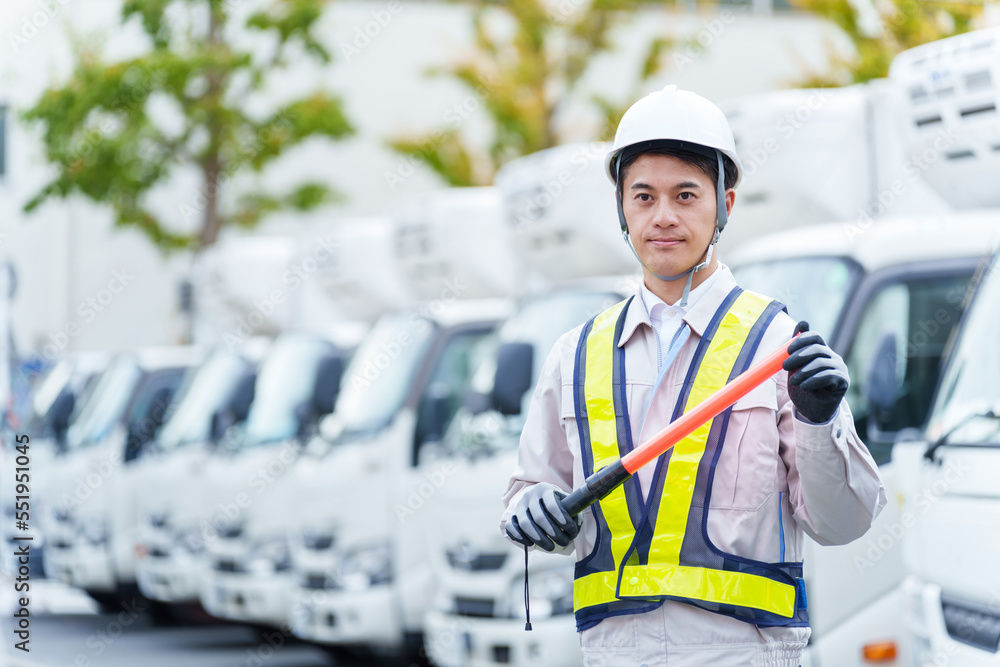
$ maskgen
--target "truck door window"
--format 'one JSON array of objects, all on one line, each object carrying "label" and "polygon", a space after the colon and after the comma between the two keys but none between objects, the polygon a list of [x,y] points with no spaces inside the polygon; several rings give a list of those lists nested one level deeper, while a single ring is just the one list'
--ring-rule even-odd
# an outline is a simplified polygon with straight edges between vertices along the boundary
[{"label": "truck door window", "polygon": [[124,461],[128,462],[140,456],[146,444],[154,438],[168,411],[174,394],[184,378],[185,368],[172,368],[152,372],[139,386],[127,416],[128,431],[124,456]]},{"label": "truck door window", "polygon": [[1000,444],[1000,436],[997,432],[995,420],[979,420],[974,416],[1000,413],[1000,338],[1000,306],[1000,261],[995,261],[979,286],[944,376],[927,432],[932,442],[948,433],[948,442],[954,444]]},{"label": "truck door window", "polygon": [[450,338],[445,344],[435,363],[434,369],[424,389],[418,409],[415,434],[413,464],[417,463],[417,450],[425,441],[440,440],[459,408],[466,393],[469,389],[473,370],[478,366],[486,352],[486,343],[491,330],[478,330],[459,333]]},{"label": "truck door window", "polygon": [[837,257],[796,257],[792,258],[753,263],[734,267],[732,271],[740,286],[778,300],[786,306],[790,316],[796,320],[806,320],[812,328],[830,341],[840,320],[841,313],[860,275],[860,268],[850,260]]},{"label": "truck door window", "polygon": [[[961,315],[960,308],[972,274],[963,273],[953,275],[917,278],[886,284],[866,304],[845,359],[852,381],[846,396],[858,431],[878,464],[889,461],[893,434],[903,429],[923,426],[940,373],[940,362],[946,344]],[[866,396],[868,375],[881,341],[887,333],[895,337],[896,353],[896,381],[897,399],[893,409],[882,416],[872,415]]]}]

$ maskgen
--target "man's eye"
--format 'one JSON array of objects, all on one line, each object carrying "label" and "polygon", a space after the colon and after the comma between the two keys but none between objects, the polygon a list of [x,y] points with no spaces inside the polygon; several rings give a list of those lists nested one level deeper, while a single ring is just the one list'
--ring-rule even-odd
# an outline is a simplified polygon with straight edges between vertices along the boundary
[{"label": "man's eye", "polygon": [[647,193],[638,193],[637,198],[644,202],[649,201],[651,200],[651,196]]},{"label": "man's eye", "polygon": [[679,198],[685,201],[693,200],[695,197],[693,193],[689,192],[683,192],[679,194]]}]

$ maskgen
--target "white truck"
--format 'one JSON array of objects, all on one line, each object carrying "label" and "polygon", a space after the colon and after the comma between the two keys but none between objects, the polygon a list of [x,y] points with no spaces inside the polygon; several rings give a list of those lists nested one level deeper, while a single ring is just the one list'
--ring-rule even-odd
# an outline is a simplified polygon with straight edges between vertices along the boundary
[{"label": "white truck", "polygon": [[[312,429],[306,429],[281,446],[276,457],[257,470],[245,495],[235,494],[235,506],[229,505],[230,511],[239,513],[239,529],[221,530],[208,546],[204,557],[203,580],[198,589],[202,602],[215,616],[259,626],[282,626],[287,620],[291,585],[286,533],[295,529],[302,516],[300,509],[289,504],[297,478],[291,473],[306,441],[313,437]],[[291,263],[302,282],[295,285],[293,320],[300,328],[320,332],[331,339],[356,341],[370,328],[373,317],[408,302],[413,293],[391,261],[395,254],[393,221],[384,216],[340,220],[326,231],[303,235]],[[249,470],[218,467],[206,483],[232,489]],[[181,567],[174,577],[181,577]],[[227,508],[224,499],[219,507]]]},{"label": "white truck", "polygon": [[127,471],[144,452],[167,413],[172,398],[187,372],[203,358],[203,352],[193,348],[147,348],[118,354],[82,398],[65,438],[65,446],[46,471],[50,482],[45,488],[43,526],[46,535],[45,568],[51,576],[84,590],[102,604],[112,605],[135,588],[135,568],[134,555],[138,518],[135,504],[123,502],[137,495]]},{"label": "white truck", "polygon": [[[821,547],[807,537],[804,552],[806,587],[813,633],[802,664],[817,667],[873,664],[909,664],[902,618],[901,589],[903,574],[901,549],[879,547],[879,537],[899,520],[899,474],[892,462],[896,434],[924,424],[946,342],[961,317],[962,302],[971,278],[991,249],[991,240],[1000,230],[1000,217],[988,212],[895,221],[883,220],[858,236],[847,233],[852,223],[823,225],[764,238],[744,246],[730,261],[740,285],[782,300],[793,318],[807,321],[845,358],[852,380],[847,396],[858,431],[879,467],[890,500],[867,535],[845,546]],[[887,362],[899,394],[891,404],[872,393]]]},{"label": "white truck", "polygon": [[307,518],[290,539],[297,596],[288,620],[294,633],[338,652],[362,647],[382,653],[411,650],[420,633],[433,584],[426,551],[426,517],[422,509],[427,498],[451,481],[449,469],[435,459],[443,433],[458,408],[481,351],[482,343],[511,308],[506,298],[520,280],[501,215],[500,194],[493,188],[468,188],[429,193],[395,211],[398,266],[424,303],[384,315],[367,336],[346,372],[344,389],[324,432],[328,445],[310,443],[311,454],[297,465],[294,504]]},{"label": "white truck", "polygon": [[[29,521],[32,515],[40,519],[44,509],[41,499],[45,497],[49,469],[58,449],[64,446],[66,433],[76,400],[107,364],[109,355],[101,352],[87,352],[68,355],[58,360],[35,385],[24,421],[16,430],[19,435],[28,435],[30,448],[29,465],[29,490],[38,499],[33,505],[29,502],[27,511],[22,504],[21,512],[28,511],[29,532],[14,531],[15,521],[18,514],[14,478],[6,478],[0,485],[0,505],[5,522],[0,529],[5,547],[0,558],[0,571],[13,572],[15,546],[12,538],[16,535],[32,537],[32,553],[39,557],[32,560],[32,567],[42,572],[44,534],[39,528],[41,520]],[[13,475],[14,466],[15,457],[3,460],[5,475]],[[12,438],[3,449],[3,456],[13,455],[15,442]]]},{"label": "white truck", "polygon": [[345,353],[323,337],[299,333],[285,333],[270,345],[260,365],[254,384],[253,399],[244,422],[232,423],[214,448],[205,439],[197,438],[188,446],[170,448],[150,462],[154,474],[147,476],[141,511],[145,522],[143,588],[156,599],[174,603],[186,602],[193,586],[205,609],[213,614],[230,601],[223,596],[224,588],[212,583],[211,570],[222,572],[236,570],[236,562],[223,552],[227,538],[240,535],[246,510],[283,466],[282,460],[296,451],[295,436],[314,428],[319,418],[331,409],[343,367]]},{"label": "white truck", "polygon": [[[894,524],[886,527],[876,544],[897,549],[901,540],[908,577],[904,586],[906,623],[916,666],[952,665],[959,667],[995,665],[1000,657],[1000,580],[996,568],[997,538],[1000,533],[1000,494],[997,483],[1000,441],[1000,346],[997,333],[1000,328],[1000,261],[996,260],[984,271],[937,391],[923,438],[919,434],[897,444],[894,453],[903,483],[901,491],[902,511]],[[896,400],[890,384],[886,393],[887,400]]]},{"label": "white truck", "polygon": [[270,342],[265,339],[253,339],[238,352],[219,345],[189,377],[179,391],[174,407],[159,432],[149,452],[136,463],[134,476],[141,481],[135,485],[143,494],[131,500],[139,509],[138,542],[136,546],[136,578],[140,592],[149,599],[172,604],[197,601],[201,570],[198,556],[204,549],[204,541],[200,540],[196,530],[184,531],[189,523],[181,512],[172,512],[158,502],[158,491],[169,483],[173,489],[183,488],[181,480],[203,463],[210,449],[224,437],[228,429],[241,423],[246,419],[253,396],[258,363]]}]

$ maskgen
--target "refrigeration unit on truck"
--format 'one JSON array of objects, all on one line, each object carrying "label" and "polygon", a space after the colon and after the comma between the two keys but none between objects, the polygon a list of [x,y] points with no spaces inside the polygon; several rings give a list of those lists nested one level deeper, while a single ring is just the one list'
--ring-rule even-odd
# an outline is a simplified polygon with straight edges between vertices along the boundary
[{"label": "refrigeration unit on truck", "polygon": [[1000,190],[995,186],[1000,164],[1000,28],[990,28],[963,34],[922,45],[900,53],[894,58],[889,71],[889,79],[901,92],[903,100],[897,122],[907,157],[905,173],[917,173],[951,208],[962,209],[1000,206]]},{"label": "refrigeration unit on truck", "polygon": [[[860,233],[849,233],[857,221],[786,232],[746,244],[730,261],[735,276],[742,286],[783,301],[793,319],[808,321],[845,360],[852,380],[846,397],[858,432],[879,467],[889,501],[866,535],[845,546],[821,546],[806,536],[802,550],[812,635],[802,663],[818,667],[882,664],[909,665],[902,616],[903,555],[897,544],[885,545],[878,540],[901,519],[898,500],[899,472],[893,462],[893,445],[899,433],[923,424],[940,371],[942,353],[961,316],[967,286],[1000,232],[1000,216],[988,211],[897,221],[883,220]],[[773,490],[760,511],[779,511],[780,489]],[[885,401],[877,390],[887,382],[899,389],[893,401]]]},{"label": "refrigeration unit on truck", "polygon": [[[47,496],[48,471],[58,448],[63,446],[76,400],[96,378],[106,365],[110,355],[103,352],[79,352],[60,358],[37,383],[29,399],[28,408],[23,424],[17,429],[18,434],[28,436],[30,449],[29,489],[36,499],[35,503],[28,502],[28,518],[32,514],[40,518],[44,510],[41,499]],[[15,519],[18,513],[14,483],[0,484],[0,505],[4,522],[0,530],[5,547],[0,558],[0,571],[13,572],[15,545],[13,539],[16,535],[32,537],[32,551],[38,558],[32,559],[33,574],[43,572],[44,533],[38,529],[40,521],[30,522],[28,532],[15,531]],[[0,456],[9,458],[0,461],[0,470],[14,470],[15,452],[13,448],[17,443],[12,439]]]},{"label": "refrigeration unit on truck", "polygon": [[387,313],[366,337],[345,376],[345,385],[334,414],[324,425],[325,440],[315,460],[304,458],[296,468],[295,502],[306,518],[291,539],[297,594],[288,622],[297,635],[337,650],[361,646],[384,653],[410,650],[421,634],[432,583],[426,553],[425,517],[420,510],[428,495],[451,480],[433,459],[444,431],[458,407],[483,341],[510,309],[507,298],[522,280],[502,214],[501,197],[497,188],[455,188],[424,194],[403,204],[392,213],[395,257],[402,275],[423,302],[408,309]]},{"label": "refrigeration unit on truck", "polygon": [[117,354],[83,398],[65,437],[65,445],[51,464],[48,474],[50,481],[46,489],[44,524],[47,540],[45,566],[50,575],[87,592],[101,603],[112,604],[135,588],[135,554],[137,515],[135,503],[124,500],[138,495],[128,471],[144,453],[168,413],[172,398],[188,371],[203,358],[203,352],[195,348],[147,348]]},{"label": "refrigeration unit on truck", "polygon": [[[908,577],[904,586],[906,621],[916,666],[949,665],[964,667],[995,665],[1000,658],[1000,578],[997,567],[1000,529],[1000,390],[1000,261],[995,258],[988,270],[984,270],[941,379],[923,435],[898,443],[894,453],[902,480],[902,512],[894,525],[887,528],[884,535],[895,543],[901,540]],[[897,400],[890,384],[885,397],[887,401]]]},{"label": "refrigeration unit on truck", "polygon": [[904,136],[898,131],[902,93],[897,85],[887,80],[874,80],[867,83],[832,89],[770,91],[739,98],[723,106],[731,125],[744,172],[729,225],[718,244],[723,257],[749,239],[795,227],[851,219],[869,222],[887,217],[946,212],[952,208],[911,169],[907,169]]},{"label": "refrigeration unit on truck", "polygon": [[138,508],[138,543],[136,549],[136,578],[140,592],[148,598],[166,603],[191,603],[197,600],[202,570],[199,555],[204,550],[204,540],[194,531],[177,530],[189,524],[181,508],[169,515],[160,500],[166,492],[179,496],[194,491],[187,479],[198,480],[198,472],[211,450],[234,428],[246,419],[253,397],[258,364],[271,342],[267,339],[252,339],[237,349],[231,350],[225,345],[216,347],[180,388],[175,404],[148,453],[137,462],[134,473],[141,495],[133,500]]}]

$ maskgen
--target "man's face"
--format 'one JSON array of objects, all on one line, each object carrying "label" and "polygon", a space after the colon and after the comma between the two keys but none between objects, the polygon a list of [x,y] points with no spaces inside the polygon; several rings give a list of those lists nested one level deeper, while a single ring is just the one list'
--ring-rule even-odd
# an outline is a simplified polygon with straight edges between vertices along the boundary
[{"label": "man's face", "polygon": [[[623,208],[633,246],[644,265],[655,273],[668,276],[680,274],[701,262],[715,232],[716,224],[716,199],[715,188],[709,176],[696,167],[674,157],[657,154],[643,154],[627,169],[623,191]],[[731,210],[735,197],[735,190],[729,189],[726,193],[727,212]]]}]

